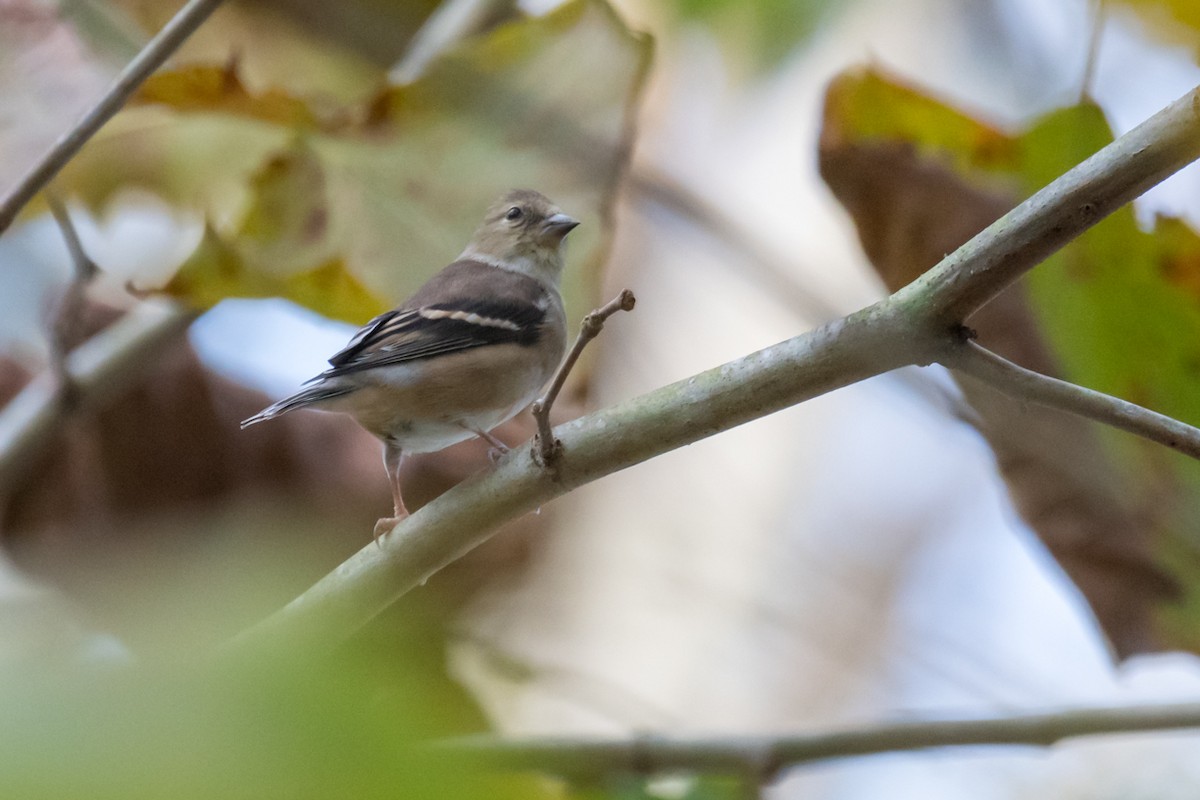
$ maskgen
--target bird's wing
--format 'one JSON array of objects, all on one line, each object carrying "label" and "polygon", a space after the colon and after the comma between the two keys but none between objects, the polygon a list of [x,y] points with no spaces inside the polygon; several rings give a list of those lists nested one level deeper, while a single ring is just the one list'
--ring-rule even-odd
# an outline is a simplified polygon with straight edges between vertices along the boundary
[{"label": "bird's wing", "polygon": [[321,377],[325,378],[485,346],[509,343],[528,346],[537,343],[547,311],[546,304],[509,296],[501,297],[448,300],[414,308],[401,308],[376,317],[360,330],[345,348],[329,359],[331,366]]}]

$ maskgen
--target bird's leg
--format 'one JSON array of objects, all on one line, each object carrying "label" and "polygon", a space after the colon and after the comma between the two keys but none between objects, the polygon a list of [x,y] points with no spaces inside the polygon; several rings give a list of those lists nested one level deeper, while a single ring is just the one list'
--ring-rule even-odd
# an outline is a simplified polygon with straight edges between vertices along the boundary
[{"label": "bird's leg", "polygon": [[383,455],[384,464],[392,489],[394,505],[394,516],[382,518],[375,524],[373,535],[376,545],[380,547],[380,537],[393,528],[395,524],[409,515],[402,498],[400,480],[400,466],[403,459],[403,451],[399,446],[390,441],[385,441]]},{"label": "bird's leg", "polygon": [[510,447],[487,431],[469,426],[464,425],[462,426],[477,436],[489,443],[492,447],[488,454],[489,460],[494,464],[510,451]]}]

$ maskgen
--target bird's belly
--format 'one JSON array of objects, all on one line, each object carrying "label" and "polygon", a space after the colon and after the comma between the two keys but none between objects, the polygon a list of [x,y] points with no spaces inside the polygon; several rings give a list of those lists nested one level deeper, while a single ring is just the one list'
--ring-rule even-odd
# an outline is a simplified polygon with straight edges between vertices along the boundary
[{"label": "bird's belly", "polygon": [[380,438],[393,440],[405,451],[415,453],[436,451],[474,436],[473,430],[488,431],[513,417],[530,403],[547,380],[554,367],[535,362],[527,348],[507,346],[493,347],[488,359],[469,358],[470,352],[439,357],[429,362],[415,362],[374,369],[362,378],[358,389],[325,407],[350,414],[365,428]]}]

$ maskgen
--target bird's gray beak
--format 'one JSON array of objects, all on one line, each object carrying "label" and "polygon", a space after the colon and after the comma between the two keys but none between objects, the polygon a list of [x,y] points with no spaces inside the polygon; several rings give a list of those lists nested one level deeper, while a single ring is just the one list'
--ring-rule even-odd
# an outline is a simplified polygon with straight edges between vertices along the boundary
[{"label": "bird's gray beak", "polygon": [[579,221],[563,213],[559,212],[552,215],[545,220],[542,225],[543,232],[545,236],[561,239],[568,233],[580,224]]}]

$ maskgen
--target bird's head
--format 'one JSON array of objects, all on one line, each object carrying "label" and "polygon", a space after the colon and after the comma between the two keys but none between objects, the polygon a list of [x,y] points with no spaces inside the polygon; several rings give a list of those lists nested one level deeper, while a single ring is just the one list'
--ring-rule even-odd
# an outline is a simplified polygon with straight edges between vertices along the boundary
[{"label": "bird's head", "polygon": [[578,225],[578,221],[560,211],[548,198],[536,191],[525,189],[509,191],[491,206],[460,258],[476,260],[519,272],[557,284],[563,267],[562,246],[566,235]]}]

